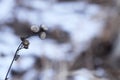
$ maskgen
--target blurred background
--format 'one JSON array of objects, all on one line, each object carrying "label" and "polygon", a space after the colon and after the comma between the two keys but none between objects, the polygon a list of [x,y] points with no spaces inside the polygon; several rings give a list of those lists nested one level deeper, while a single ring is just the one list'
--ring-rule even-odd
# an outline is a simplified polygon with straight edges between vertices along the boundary
[{"label": "blurred background", "polygon": [[120,80],[120,29],[120,0],[0,0],[0,80],[4,80],[6,74],[13,57],[14,53],[21,41],[19,37],[32,34],[30,27],[33,25],[39,25],[43,24],[49,28],[47,33],[47,37],[45,40],[41,40],[38,36],[33,36],[29,38],[30,44],[29,49],[25,50],[26,49],[19,51],[20,58],[16,61],[14,63],[10,72],[8,80]]}]

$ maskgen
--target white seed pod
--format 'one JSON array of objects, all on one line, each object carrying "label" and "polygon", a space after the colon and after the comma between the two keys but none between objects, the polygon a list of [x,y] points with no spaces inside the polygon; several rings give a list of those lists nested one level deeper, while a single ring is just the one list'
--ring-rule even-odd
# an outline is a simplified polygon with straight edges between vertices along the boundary
[{"label": "white seed pod", "polygon": [[46,26],[42,24],[42,25],[39,26],[45,31],[48,31],[48,27],[46,27]]},{"label": "white seed pod", "polygon": [[34,25],[32,26],[31,27],[31,31],[36,32],[34,33],[39,32],[40,28],[39,30],[39,26],[35,25]]},{"label": "white seed pod", "polygon": [[42,40],[46,38],[46,32],[41,32],[39,35],[39,36]]}]

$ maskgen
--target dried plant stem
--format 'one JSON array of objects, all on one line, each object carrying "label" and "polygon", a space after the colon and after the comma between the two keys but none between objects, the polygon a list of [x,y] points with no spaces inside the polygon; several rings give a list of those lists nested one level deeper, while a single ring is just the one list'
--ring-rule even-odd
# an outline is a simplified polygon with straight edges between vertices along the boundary
[{"label": "dried plant stem", "polygon": [[17,49],[15,53],[12,61],[7,72],[6,77],[5,75],[5,80],[8,80],[8,75],[10,71],[14,61],[16,59],[18,51],[22,49],[23,47],[23,43],[21,42]]}]

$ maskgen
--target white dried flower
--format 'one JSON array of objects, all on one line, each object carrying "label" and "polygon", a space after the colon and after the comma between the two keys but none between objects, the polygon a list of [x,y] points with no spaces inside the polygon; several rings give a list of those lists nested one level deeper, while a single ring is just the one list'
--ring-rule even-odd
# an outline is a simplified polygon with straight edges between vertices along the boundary
[{"label": "white dried flower", "polygon": [[46,27],[46,26],[42,24],[42,25],[39,26],[45,31],[48,31],[48,27]]},{"label": "white dried flower", "polygon": [[42,40],[46,38],[46,32],[41,32],[39,35],[39,36]]},{"label": "white dried flower", "polygon": [[31,31],[36,32],[34,33],[39,32],[40,28],[38,27],[40,26],[35,25],[31,26]]}]

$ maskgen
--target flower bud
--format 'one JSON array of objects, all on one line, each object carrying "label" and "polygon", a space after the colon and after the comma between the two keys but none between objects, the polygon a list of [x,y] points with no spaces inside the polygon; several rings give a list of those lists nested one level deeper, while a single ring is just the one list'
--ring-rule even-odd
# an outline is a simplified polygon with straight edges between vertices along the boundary
[{"label": "flower bud", "polygon": [[27,49],[28,49],[29,45],[29,41],[28,40],[24,40],[23,43],[24,48]]}]

